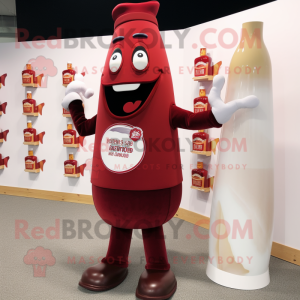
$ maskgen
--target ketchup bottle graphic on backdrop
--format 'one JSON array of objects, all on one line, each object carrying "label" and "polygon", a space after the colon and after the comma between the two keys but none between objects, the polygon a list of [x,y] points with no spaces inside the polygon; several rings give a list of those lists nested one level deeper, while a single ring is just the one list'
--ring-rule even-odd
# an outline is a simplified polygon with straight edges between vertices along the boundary
[{"label": "ketchup bottle graphic on backdrop", "polygon": [[141,299],[167,299],[176,291],[177,283],[168,261],[162,225],[172,218],[180,205],[182,189],[182,177],[177,128],[196,130],[222,126],[238,108],[256,106],[259,100],[254,96],[239,100],[238,104],[225,105],[219,97],[225,79],[221,76],[216,76],[212,88],[213,94],[209,99],[212,105],[212,110],[194,113],[181,109],[175,105],[173,86],[167,55],[160,34],[156,17],[159,7],[158,1],[135,4],[127,3],[117,5],[113,10],[114,32],[101,79],[98,112],[92,119],[86,120],[79,91],[89,98],[94,93],[87,89],[80,74],[75,74],[75,80],[68,85],[62,106],[70,112],[75,126],[81,136],[96,134],[91,178],[94,203],[97,210],[102,219],[112,226],[108,251],[101,263],[89,268],[83,273],[79,285],[92,291],[101,291],[113,288],[125,280],[128,273],[128,257],[133,228],[142,229],[144,247],[147,265],[140,278],[136,291],[136,296]]}]

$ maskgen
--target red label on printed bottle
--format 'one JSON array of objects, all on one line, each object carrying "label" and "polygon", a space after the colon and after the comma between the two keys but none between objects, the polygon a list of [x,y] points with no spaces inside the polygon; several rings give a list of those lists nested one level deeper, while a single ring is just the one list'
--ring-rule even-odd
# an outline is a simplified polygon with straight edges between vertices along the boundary
[{"label": "red label on printed bottle", "polygon": [[33,111],[33,105],[32,105],[29,103],[25,102],[23,105],[23,112],[26,113],[32,113]]},{"label": "red label on printed bottle", "polygon": [[23,75],[22,80],[23,84],[27,84],[31,83],[31,77],[24,77]]},{"label": "red label on printed bottle", "polygon": [[193,174],[192,177],[192,185],[196,187],[204,187],[204,178],[202,177],[198,174]]},{"label": "red label on printed bottle", "polygon": [[200,101],[198,102],[196,102],[194,106],[194,113],[203,112],[203,111],[207,111],[207,104],[205,104]]},{"label": "red label on printed bottle", "polygon": [[63,75],[63,84],[67,85],[68,84],[72,82],[73,80],[73,75],[67,73]]},{"label": "red label on printed bottle", "polygon": [[204,143],[200,144],[193,143],[193,150],[198,151],[205,151],[204,148]]},{"label": "red label on printed bottle", "polygon": [[68,164],[66,165],[65,166],[65,174],[75,174],[75,166],[71,165],[72,164]]},{"label": "red label on printed bottle", "polygon": [[27,142],[33,142],[34,141],[33,138],[33,134],[31,134],[28,132],[24,134],[24,141]]},{"label": "red label on printed bottle", "polygon": [[74,136],[70,134],[66,133],[68,134],[66,134],[63,136],[64,144],[74,144]]},{"label": "red label on printed bottle", "polygon": [[204,76],[208,75],[208,64],[199,63],[199,64],[195,66],[195,76]]},{"label": "red label on printed bottle", "polygon": [[28,169],[33,170],[34,168],[34,161],[28,160],[25,162],[25,168]]}]

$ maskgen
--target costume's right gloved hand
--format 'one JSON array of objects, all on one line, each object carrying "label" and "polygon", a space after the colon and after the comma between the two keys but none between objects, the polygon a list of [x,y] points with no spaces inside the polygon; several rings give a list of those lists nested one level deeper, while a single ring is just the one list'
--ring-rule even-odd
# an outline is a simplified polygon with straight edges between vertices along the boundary
[{"label": "costume's right gloved hand", "polygon": [[225,104],[220,97],[221,91],[224,85],[225,81],[224,76],[216,75],[213,80],[213,86],[208,96],[209,102],[212,108],[212,113],[219,124],[225,124],[237,110],[243,108],[256,108],[259,104],[259,100],[255,95],[250,95],[246,97],[241,99],[233,100]]},{"label": "costume's right gloved hand", "polygon": [[80,100],[84,103],[84,98],[89,98],[93,96],[94,92],[91,88],[87,88],[86,84],[83,81],[83,75],[79,74],[75,74],[75,76],[74,81],[73,81],[67,86],[64,99],[63,98],[62,104],[63,108],[69,111],[69,105],[72,101],[76,100]]}]

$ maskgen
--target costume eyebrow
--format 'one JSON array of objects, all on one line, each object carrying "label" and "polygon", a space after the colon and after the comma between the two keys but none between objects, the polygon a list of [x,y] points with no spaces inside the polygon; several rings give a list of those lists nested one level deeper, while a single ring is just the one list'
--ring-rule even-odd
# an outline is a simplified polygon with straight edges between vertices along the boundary
[{"label": "costume eyebrow", "polygon": [[117,43],[115,42],[120,41],[124,39],[124,36],[117,36],[119,37],[115,37],[113,40],[113,43]]},{"label": "costume eyebrow", "polygon": [[135,35],[134,33],[132,37],[135,38],[148,38],[148,35],[144,33],[135,33]]}]

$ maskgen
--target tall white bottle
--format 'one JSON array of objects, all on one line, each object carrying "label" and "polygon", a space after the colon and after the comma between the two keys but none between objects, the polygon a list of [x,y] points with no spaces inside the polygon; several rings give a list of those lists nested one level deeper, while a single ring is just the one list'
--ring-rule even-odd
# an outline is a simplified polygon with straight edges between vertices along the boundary
[{"label": "tall white bottle", "polygon": [[263,40],[263,22],[249,22],[243,24],[241,41],[231,60],[225,103],[253,94],[259,98],[260,102],[259,106],[253,109],[242,109],[237,111],[227,123],[223,125],[220,142],[220,150],[218,156],[218,168],[215,181],[210,223],[209,258],[207,269],[207,274],[209,278],[217,283],[228,287],[247,290],[262,288],[269,284],[269,264],[272,242],[274,196],[273,195],[273,109],[272,86],[272,71],[270,57]]}]

